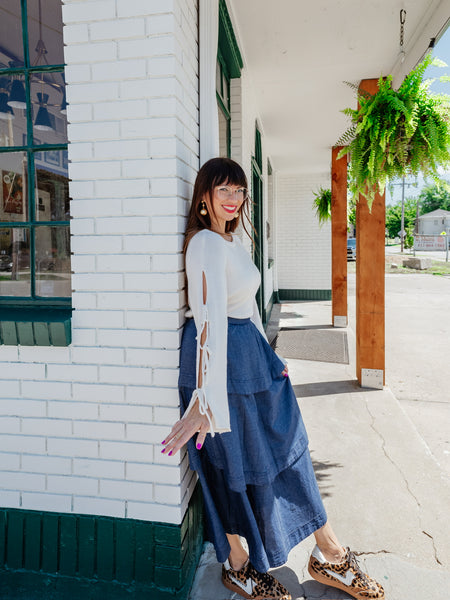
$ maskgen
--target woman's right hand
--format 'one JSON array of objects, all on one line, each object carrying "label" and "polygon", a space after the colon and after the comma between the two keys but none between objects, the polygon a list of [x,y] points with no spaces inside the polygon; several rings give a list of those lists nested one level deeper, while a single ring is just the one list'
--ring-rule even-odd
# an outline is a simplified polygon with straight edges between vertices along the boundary
[{"label": "woman's right hand", "polygon": [[200,413],[198,400],[197,399],[187,414],[174,424],[170,433],[162,443],[165,446],[161,453],[171,456],[175,454],[198,432],[196,443],[197,449],[201,449],[204,443],[207,434],[210,428],[210,424],[207,416]]}]

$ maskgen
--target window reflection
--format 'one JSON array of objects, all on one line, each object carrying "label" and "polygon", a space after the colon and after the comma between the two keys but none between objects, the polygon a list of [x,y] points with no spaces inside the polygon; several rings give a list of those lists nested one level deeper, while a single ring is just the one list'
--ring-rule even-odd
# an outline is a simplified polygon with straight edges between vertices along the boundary
[{"label": "window reflection", "polygon": [[27,168],[27,158],[25,153],[21,152],[11,153],[0,153],[0,172],[1,176],[0,195],[0,222],[14,222],[18,221],[22,222],[28,220]]},{"label": "window reflection", "polygon": [[23,86],[23,82],[21,76],[0,77],[0,146],[17,146],[26,145],[27,137],[27,132],[25,104],[20,101],[21,93],[18,87]]},{"label": "window reflection", "polygon": [[70,215],[70,206],[67,169],[67,151],[58,150],[35,153],[36,183],[36,190],[35,195],[36,209],[35,214],[36,221],[64,221],[69,219]]},{"label": "window reflection", "polygon": [[41,226],[36,228],[36,292],[37,296],[46,297],[69,297],[71,293],[70,240],[69,228],[64,226],[56,227]]},{"label": "window reflection", "polygon": [[64,63],[63,51],[62,24],[62,4],[61,0],[28,0],[27,7],[30,63],[33,67],[42,64],[48,64],[55,65]]},{"label": "window reflection", "polygon": [[15,296],[24,297],[30,295],[30,240],[29,231],[24,228],[2,228],[0,231],[0,295],[5,296]]},{"label": "window reflection", "polygon": [[24,61],[22,34],[22,26],[20,0],[2,0],[0,4],[0,69],[6,69],[12,66],[22,66]]},{"label": "window reflection", "polygon": [[43,73],[36,77],[32,78],[30,87],[32,104],[33,132],[34,144],[57,144],[66,143],[67,137],[67,121],[65,112],[61,112],[64,102],[64,81],[61,73]]}]

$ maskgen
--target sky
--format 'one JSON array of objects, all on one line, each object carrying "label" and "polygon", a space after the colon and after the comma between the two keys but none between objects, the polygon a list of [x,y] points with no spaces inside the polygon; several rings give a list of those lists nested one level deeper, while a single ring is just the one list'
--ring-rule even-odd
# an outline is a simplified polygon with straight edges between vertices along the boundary
[{"label": "sky", "polygon": [[[425,78],[441,77],[443,75],[450,75],[450,26],[437,43],[433,51],[433,55],[446,63],[449,66],[444,68],[434,67],[429,67],[425,74]],[[420,192],[423,186],[428,184],[420,176],[417,181],[413,178],[406,180],[405,197],[416,197]],[[401,200],[401,196],[402,188],[401,181],[393,181],[392,192],[386,187],[386,204],[395,204]],[[450,95],[450,83],[435,81],[429,89],[434,93],[442,93]],[[450,173],[443,173],[443,178],[450,181]]]}]

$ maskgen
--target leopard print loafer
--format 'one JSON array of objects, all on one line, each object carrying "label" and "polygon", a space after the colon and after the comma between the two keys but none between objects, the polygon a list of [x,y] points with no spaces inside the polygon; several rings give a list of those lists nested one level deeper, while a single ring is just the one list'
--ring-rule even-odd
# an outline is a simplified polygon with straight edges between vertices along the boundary
[{"label": "leopard print loafer", "polygon": [[338,588],[344,591],[358,600],[383,600],[385,596],[383,587],[370,577],[361,571],[353,552],[348,548],[345,556],[342,562],[338,563],[330,563],[326,561],[319,548],[316,545],[310,557],[308,568],[309,574],[317,581],[325,585]]},{"label": "leopard print loafer", "polygon": [[291,596],[285,587],[272,576],[268,573],[261,573],[255,570],[252,564],[248,562],[238,571],[232,569],[228,560],[222,566],[222,582],[228,589],[250,600],[291,600]]}]

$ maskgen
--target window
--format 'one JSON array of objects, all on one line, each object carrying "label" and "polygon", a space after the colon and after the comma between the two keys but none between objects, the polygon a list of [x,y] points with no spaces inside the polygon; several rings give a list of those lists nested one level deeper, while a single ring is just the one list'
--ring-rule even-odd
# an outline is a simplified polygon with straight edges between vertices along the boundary
[{"label": "window", "polygon": [[219,127],[219,155],[225,157],[231,157],[231,137],[230,94],[230,79],[227,67],[219,49],[218,54],[216,72],[216,93],[218,105]]},{"label": "window", "polygon": [[[39,320],[36,311],[42,310],[47,324],[53,319],[64,319],[70,309],[71,281],[70,255],[66,101],[65,92],[61,0],[2,0],[0,7],[0,283],[0,343],[14,343],[10,325],[18,319],[18,310],[22,309],[20,321],[25,323],[33,310],[33,321]],[[26,343],[39,343],[33,333]],[[62,339],[52,340],[51,334],[48,343],[60,343]],[[14,309],[14,318],[8,313],[8,308]]]}]

